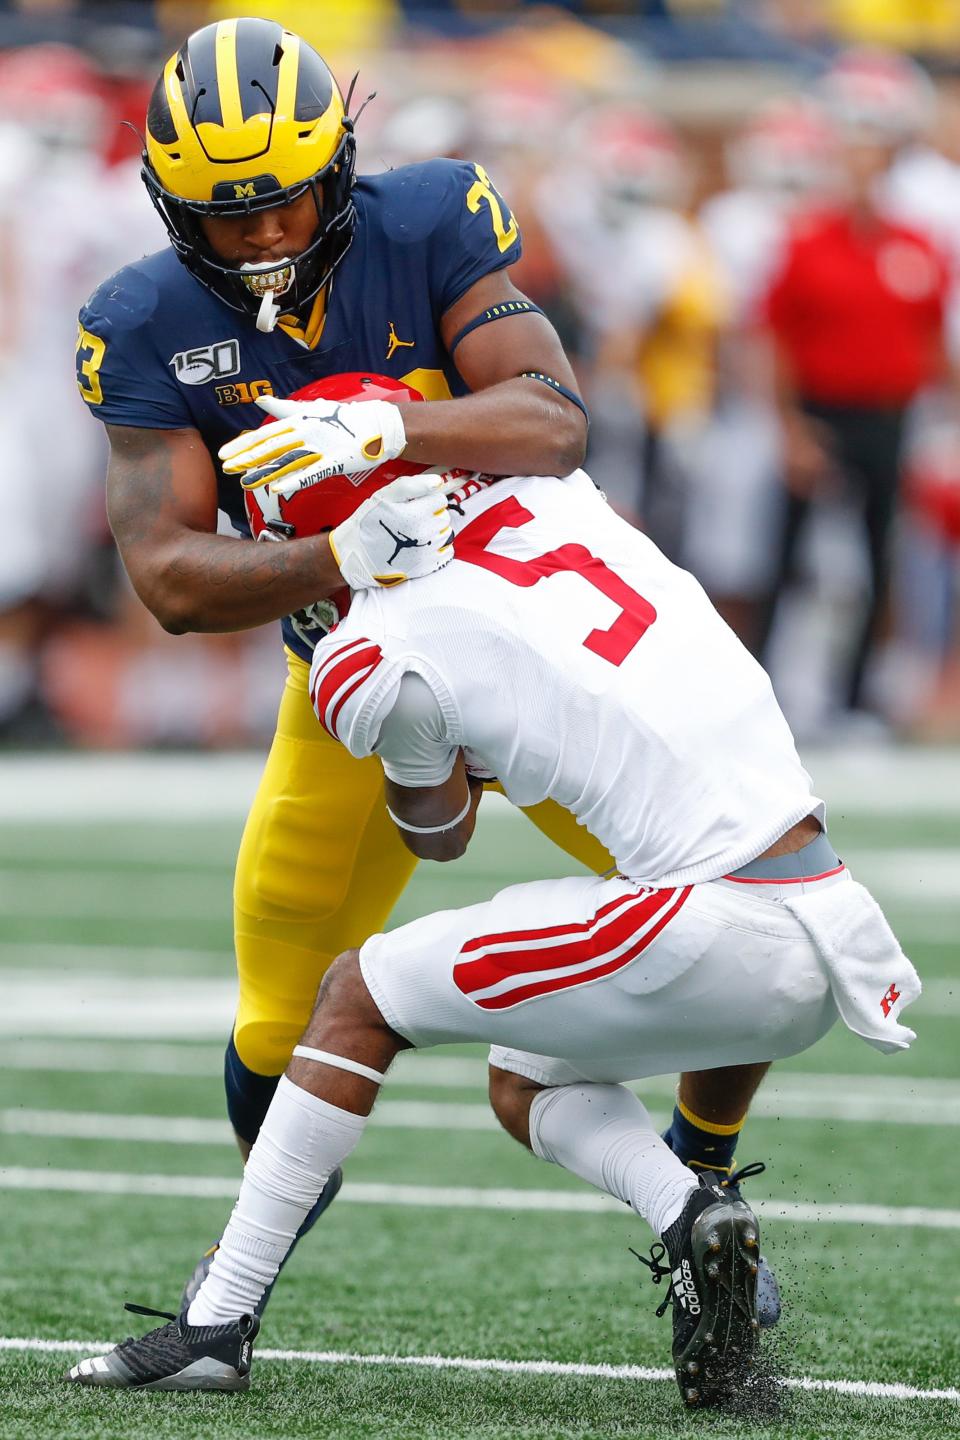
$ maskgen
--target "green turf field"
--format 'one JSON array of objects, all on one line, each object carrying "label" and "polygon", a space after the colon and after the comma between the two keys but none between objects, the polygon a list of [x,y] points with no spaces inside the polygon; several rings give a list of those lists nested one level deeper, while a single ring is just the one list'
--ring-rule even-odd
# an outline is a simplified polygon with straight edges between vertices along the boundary
[{"label": "green turf field", "polygon": [[[670,1325],[652,1314],[660,1297],[627,1248],[648,1248],[646,1229],[610,1201],[529,1156],[497,1130],[485,1105],[482,1053],[467,1049],[436,1051],[398,1064],[336,1205],[290,1263],[269,1310],[249,1395],[229,1397],[97,1393],[59,1385],[62,1367],[141,1326],[121,1309],[125,1299],[169,1309],[199,1251],[218,1236],[234,1194],[239,1165],[223,1117],[219,1064],[231,1010],[229,887],[240,822],[235,803],[203,815],[202,796],[178,819],[157,801],[165,770],[113,776],[126,801],[118,819],[93,796],[75,805],[3,803],[17,782],[0,766],[0,1253],[0,1437],[143,1437],[436,1437],[777,1436],[789,1440],[960,1435],[960,1215],[956,1142],[960,1120],[960,803],[960,759],[917,783],[888,757],[877,761],[876,783],[846,784],[838,766],[832,834],[840,852],[883,901],[928,987],[909,1017],[920,1035],[911,1053],[889,1060],[838,1030],[814,1051],[778,1067],[758,1101],[738,1157],[770,1166],[748,1193],[761,1210],[765,1249],[781,1275],[787,1304],[777,1365],[790,1382],[779,1419],[685,1416],[667,1371]],[[519,818],[494,807],[464,862],[421,868],[395,919],[483,897],[513,880],[568,873],[570,864]],[[655,1115],[668,1116],[673,1081],[665,1077],[640,1090]]]}]

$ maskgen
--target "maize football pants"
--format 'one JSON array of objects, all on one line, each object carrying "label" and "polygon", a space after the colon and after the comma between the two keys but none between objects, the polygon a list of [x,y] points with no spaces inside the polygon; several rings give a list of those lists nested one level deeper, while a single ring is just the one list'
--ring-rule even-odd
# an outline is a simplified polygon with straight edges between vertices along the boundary
[{"label": "maize football pants", "polygon": [[[279,711],[277,730],[241,842],[235,881],[235,940],[240,992],[233,1041],[242,1064],[261,1076],[282,1074],[312,1012],[320,981],[335,957],[345,949],[359,946],[371,935],[382,931],[417,862],[400,839],[384,807],[382,766],[375,757],[358,761],[322,730],[308,698],[308,665],[288,652],[288,674]],[[534,824],[568,854],[598,874],[610,869],[613,862],[603,847],[565,810],[551,801],[525,811]]]}]

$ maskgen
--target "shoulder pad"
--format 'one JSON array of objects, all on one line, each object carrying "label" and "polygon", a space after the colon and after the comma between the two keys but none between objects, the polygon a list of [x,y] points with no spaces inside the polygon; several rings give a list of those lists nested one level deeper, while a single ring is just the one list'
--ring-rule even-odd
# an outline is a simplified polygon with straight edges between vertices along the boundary
[{"label": "shoulder pad", "polygon": [[445,157],[399,167],[379,175],[361,177],[357,185],[358,199],[371,201],[385,233],[390,240],[408,244],[423,243],[441,226],[449,223],[449,219],[458,215],[464,191],[463,164]]},{"label": "shoulder pad", "polygon": [[361,758],[371,753],[368,736],[375,742],[377,729],[374,723],[384,700],[399,681],[402,668],[385,658],[379,644],[364,636],[346,637],[339,626],[316,645],[310,676],[310,698],[320,724],[331,737],[339,741],[354,755]]},{"label": "shoulder pad", "polygon": [[81,322],[106,337],[106,330],[124,331],[137,329],[149,322],[160,307],[164,282],[167,278],[168,253],[178,271],[183,269],[171,251],[156,254],[122,268],[99,285],[81,311]]},{"label": "shoulder pad", "polygon": [[162,335],[175,330],[191,304],[196,306],[196,284],[182,267],[171,249],[126,266],[101,284],[80,312],[77,341],[77,382],[82,398],[103,423],[154,428],[179,428],[193,424],[187,403],[171,376],[160,348]]}]

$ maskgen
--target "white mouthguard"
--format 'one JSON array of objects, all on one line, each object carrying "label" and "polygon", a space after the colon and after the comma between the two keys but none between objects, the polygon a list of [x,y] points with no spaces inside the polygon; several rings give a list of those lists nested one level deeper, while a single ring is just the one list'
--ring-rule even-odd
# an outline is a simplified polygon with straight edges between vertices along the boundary
[{"label": "white mouthguard", "polygon": [[269,267],[248,262],[241,266],[242,277],[247,288],[261,303],[256,322],[258,330],[268,333],[274,329],[281,310],[274,297],[285,294],[293,285],[296,277],[296,263],[284,257],[271,263]]},{"label": "white mouthguard", "polygon": [[273,331],[281,312],[281,307],[274,299],[275,291],[267,290],[263,295],[256,320],[256,327],[260,332],[269,333]]}]

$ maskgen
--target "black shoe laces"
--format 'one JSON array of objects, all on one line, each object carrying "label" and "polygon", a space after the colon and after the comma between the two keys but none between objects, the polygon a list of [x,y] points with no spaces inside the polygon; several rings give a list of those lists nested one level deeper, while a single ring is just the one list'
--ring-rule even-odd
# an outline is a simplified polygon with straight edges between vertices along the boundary
[{"label": "black shoe laces", "polygon": [[139,1305],[131,1302],[126,1302],[123,1308],[129,1312],[149,1317],[153,1317],[165,1319],[169,1321],[176,1321],[179,1317],[173,1313]]},{"label": "black shoe laces", "polygon": [[655,1312],[657,1318],[661,1318],[666,1311],[673,1297],[674,1288],[670,1263],[663,1264],[663,1259],[667,1252],[667,1247],[662,1241],[656,1241],[651,1247],[649,1259],[630,1247],[630,1251],[651,1273],[651,1279],[654,1284],[659,1285],[664,1278],[670,1277],[668,1286],[663,1300]]},{"label": "black shoe laces", "polygon": [[762,1162],[753,1162],[742,1167],[726,1178],[719,1177],[719,1182],[722,1188],[731,1189],[738,1189],[744,1180],[755,1177],[765,1172],[767,1166]]},{"label": "black shoe laces", "polygon": [[[674,1295],[671,1265],[663,1262],[668,1247],[661,1241],[657,1241],[651,1246],[649,1259],[630,1247],[630,1251],[651,1273],[652,1282],[658,1286],[664,1278],[669,1278],[669,1283],[663,1300],[655,1312],[658,1319],[664,1315]],[[742,1167],[729,1176],[724,1176],[722,1172],[716,1172],[718,1182],[723,1189],[734,1192],[739,1196],[739,1188],[744,1180],[757,1176],[765,1172],[766,1167],[763,1162],[753,1162]]]},{"label": "black shoe laces", "polygon": [[170,1322],[138,1338],[129,1336],[115,1348],[139,1380],[148,1379],[156,1373],[156,1367],[169,1365],[175,1368],[184,1355],[185,1349],[179,1330],[178,1317],[170,1313],[126,1302],[124,1309],[133,1313],[166,1320]]}]

